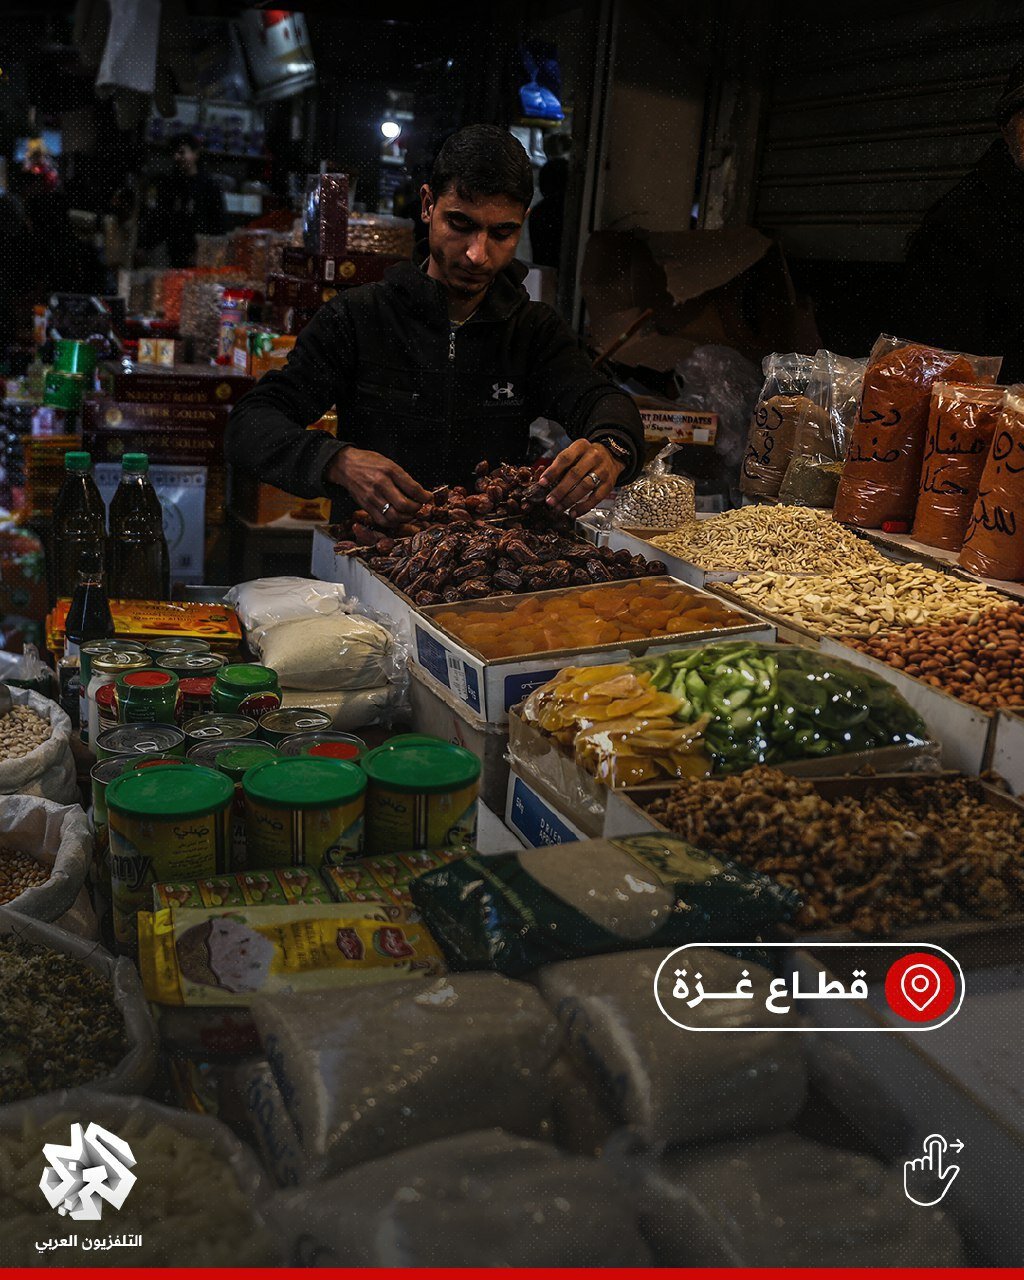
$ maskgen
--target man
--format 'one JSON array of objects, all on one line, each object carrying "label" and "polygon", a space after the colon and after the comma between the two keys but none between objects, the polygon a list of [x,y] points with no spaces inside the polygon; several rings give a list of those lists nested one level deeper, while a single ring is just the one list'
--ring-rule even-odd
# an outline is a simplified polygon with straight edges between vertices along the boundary
[{"label": "man", "polygon": [[1020,307],[1024,289],[1024,67],[1021,63],[1010,76],[995,111],[1000,133],[969,173],[928,212],[909,245],[896,328],[901,336],[968,353],[1004,356],[1000,382],[1014,382],[1024,377],[1024,310]]},{"label": "man", "polygon": [[[510,134],[494,126],[473,125],[451,136],[440,150],[429,183],[421,188],[423,217],[429,229],[429,256],[422,266],[404,262],[390,269],[382,282],[342,291],[322,308],[300,335],[284,370],[268,373],[235,408],[228,425],[226,451],[230,463],[300,497],[330,496],[336,521],[360,506],[381,526],[395,526],[412,518],[438,485],[470,482],[477,462],[525,461],[531,422],[540,415],[559,421],[573,440],[540,476],[553,510],[583,514],[638,470],[642,439],[640,418],[632,400],[596,373],[571,332],[551,308],[531,302],[521,283],[526,269],[513,258],[534,190],[526,151]],[[333,405],[337,405],[339,439],[305,428]]]},{"label": "man", "polygon": [[193,134],[183,134],[176,140],[173,154],[175,175],[168,189],[168,203],[161,212],[165,220],[168,257],[171,267],[187,267],[196,265],[196,235],[223,235],[227,231],[224,198],[220,187],[201,167],[201,141]]}]

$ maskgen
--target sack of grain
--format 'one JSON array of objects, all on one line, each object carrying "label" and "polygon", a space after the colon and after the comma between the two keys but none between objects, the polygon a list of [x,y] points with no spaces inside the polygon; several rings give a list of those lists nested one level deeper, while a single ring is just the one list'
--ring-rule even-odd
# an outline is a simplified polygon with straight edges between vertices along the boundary
[{"label": "sack of grain", "polygon": [[[10,687],[14,710],[0,720],[0,795],[37,795],[64,805],[76,804],[79,800],[74,759],[70,745],[71,720],[57,703],[29,690]],[[27,710],[43,723],[38,725],[24,718]]]},{"label": "sack of grain", "polygon": [[[655,976],[667,953],[662,949],[599,956],[547,966],[535,974],[538,987],[565,1030],[569,1055],[592,1080],[618,1124],[634,1126],[641,1140],[651,1148],[785,1128],[802,1109],[807,1087],[806,1070],[798,1035],[782,1031],[700,1034],[682,1031],[659,1012],[654,999]],[[717,951],[701,949],[685,953],[713,991],[734,989],[742,968],[764,972]],[[746,1006],[732,1020],[738,1025],[756,1026],[765,1011]],[[721,1012],[710,1012],[713,1001],[688,1014],[698,1026],[703,1018],[714,1026]]]},{"label": "sack of grain", "polygon": [[79,805],[65,806],[37,797],[20,795],[7,798],[0,805],[0,903],[26,916],[53,923],[73,907],[83,888],[92,856],[93,841],[84,812]]},{"label": "sack of grain", "polygon": [[318,616],[282,623],[265,632],[257,648],[261,661],[277,673],[282,688],[309,690],[358,690],[378,687],[391,679],[393,643],[391,635],[379,624],[361,616],[337,613],[329,616]]},{"label": "sack of grain", "polygon": [[395,1267],[597,1267],[650,1265],[650,1254],[637,1233],[635,1204],[602,1162],[566,1155],[553,1146],[493,1129],[462,1134],[371,1161],[316,1188],[279,1192],[265,1208],[270,1225],[287,1243],[288,1264],[296,1266]]}]

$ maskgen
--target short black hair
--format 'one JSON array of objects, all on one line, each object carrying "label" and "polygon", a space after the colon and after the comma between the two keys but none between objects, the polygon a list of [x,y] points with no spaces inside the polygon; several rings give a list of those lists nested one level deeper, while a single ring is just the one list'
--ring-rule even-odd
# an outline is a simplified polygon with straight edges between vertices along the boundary
[{"label": "short black hair", "polygon": [[505,196],[529,208],[534,194],[533,174],[526,150],[512,134],[499,126],[484,124],[474,124],[463,128],[447,138],[435,158],[430,184],[435,200],[453,188],[462,199],[470,199],[480,196]]},{"label": "short black hair", "polygon": [[171,141],[171,151],[175,151],[183,144],[187,146],[194,152],[200,152],[203,148],[203,144],[201,139],[197,134],[189,132],[184,132],[175,136]]}]

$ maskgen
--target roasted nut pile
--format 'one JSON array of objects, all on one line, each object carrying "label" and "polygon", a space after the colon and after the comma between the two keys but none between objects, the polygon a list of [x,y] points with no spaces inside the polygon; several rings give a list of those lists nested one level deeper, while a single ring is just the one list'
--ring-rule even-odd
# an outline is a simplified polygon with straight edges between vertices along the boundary
[{"label": "roasted nut pile", "polygon": [[652,539],[655,546],[705,569],[797,573],[830,573],[891,563],[863,539],[833,521],[829,512],[797,506],[766,506],[752,505],[731,510]]},{"label": "roasted nut pile", "polygon": [[812,630],[839,637],[866,636],[896,632],[915,625],[942,622],[965,617],[976,623],[983,612],[1004,605],[1006,597],[984,586],[921,566],[884,561],[880,564],[822,575],[797,576],[771,573],[743,575],[730,584],[728,589],[761,611],[804,626]]},{"label": "roasted nut pile", "polygon": [[58,1089],[84,1085],[108,1073],[126,1055],[129,1046],[121,1014],[116,1006],[110,982],[78,960],[9,934],[0,938],[0,1008],[3,1012],[3,1047],[0,1053],[0,1105]]},{"label": "roasted nut pile", "polygon": [[374,549],[362,548],[349,554],[364,554],[371,569],[385,577],[421,606],[503,595],[665,574],[665,564],[569,539],[554,532],[540,533],[519,527],[504,529],[478,521],[438,526],[405,538],[382,540]]},{"label": "roasted nut pile", "polygon": [[350,526],[338,528],[339,540],[335,549],[339,554],[361,546],[374,546],[384,540],[391,541],[397,536],[408,536],[434,525],[468,522],[484,517],[492,519],[523,515],[535,511],[547,518],[547,510],[542,507],[549,491],[535,480],[533,469],[527,466],[517,467],[504,463],[493,469],[485,460],[474,469],[477,479],[472,493],[462,486],[443,486],[433,490],[431,502],[423,506],[411,522],[391,530],[373,525],[366,510],[355,511]]},{"label": "roasted nut pile", "polygon": [[847,637],[848,644],[891,666],[955,696],[961,700],[986,709],[1005,707],[1024,707],[1024,607],[1015,604],[985,612],[977,621],[958,620],[938,625],[914,627],[892,636]]},{"label": "roasted nut pile", "polygon": [[16,849],[0,846],[0,904],[11,902],[27,889],[43,884],[49,879],[51,873],[50,868],[38,862],[28,854]]},{"label": "roasted nut pile", "polygon": [[12,759],[25,756],[48,740],[51,732],[50,724],[27,707],[15,705],[10,712],[0,718],[0,759]]},{"label": "roasted nut pile", "polygon": [[647,806],[653,817],[697,846],[764,873],[800,893],[803,901],[794,923],[801,929],[848,928],[867,934],[883,934],[905,926],[946,919],[996,919],[1024,908],[1024,819],[1018,812],[998,807],[987,798],[978,779],[963,778],[909,782],[904,786],[886,786],[859,799],[845,797],[831,802],[820,797],[810,783],[767,768],[758,767],[728,779],[679,781],[670,795]]}]

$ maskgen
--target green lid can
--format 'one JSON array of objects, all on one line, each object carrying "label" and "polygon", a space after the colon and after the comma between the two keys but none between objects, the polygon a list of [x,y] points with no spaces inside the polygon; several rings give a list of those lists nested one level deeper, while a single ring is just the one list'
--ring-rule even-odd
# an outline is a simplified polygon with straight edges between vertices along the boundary
[{"label": "green lid can", "polygon": [[89,341],[70,339],[58,339],[54,346],[54,368],[60,372],[90,376],[95,370],[97,363],[97,349]]},{"label": "green lid can", "polygon": [[188,762],[215,769],[219,768],[218,762],[220,757],[226,752],[243,745],[251,745],[254,739],[241,738],[227,738],[198,741],[188,749],[186,758]]},{"label": "green lid can", "polygon": [[86,388],[84,375],[76,373],[68,373],[55,369],[50,369],[44,378],[43,404],[49,407],[61,408],[74,410],[80,408],[84,399]]},{"label": "green lid can", "polygon": [[368,853],[474,845],[476,837],[481,761],[467,749],[436,739],[385,744],[368,753],[359,763],[368,777],[365,842]]},{"label": "green lid can", "polygon": [[359,854],[362,848],[364,801],[367,779],[357,766],[344,761],[303,757],[278,758],[250,769],[241,780],[245,798],[245,824],[247,855],[252,866],[313,865],[336,865]]},{"label": "green lid can", "polygon": [[235,782],[239,783],[249,770],[278,758],[275,749],[267,742],[244,742],[240,744],[235,744],[217,756],[216,767]]},{"label": "green lid can", "polygon": [[145,722],[174,723],[178,696],[178,677],[172,672],[151,668],[127,672],[116,679],[116,701],[118,722],[123,724]]},{"label": "green lid can", "polygon": [[221,668],[216,677],[213,692],[214,708],[216,712],[243,715],[259,721],[262,716],[279,708],[282,700],[277,674],[270,668],[257,664],[231,664]]},{"label": "green lid can", "polygon": [[331,758],[356,762],[367,752],[366,742],[354,735],[331,730],[297,732],[283,739],[277,748],[282,756],[312,756],[318,758]]}]

